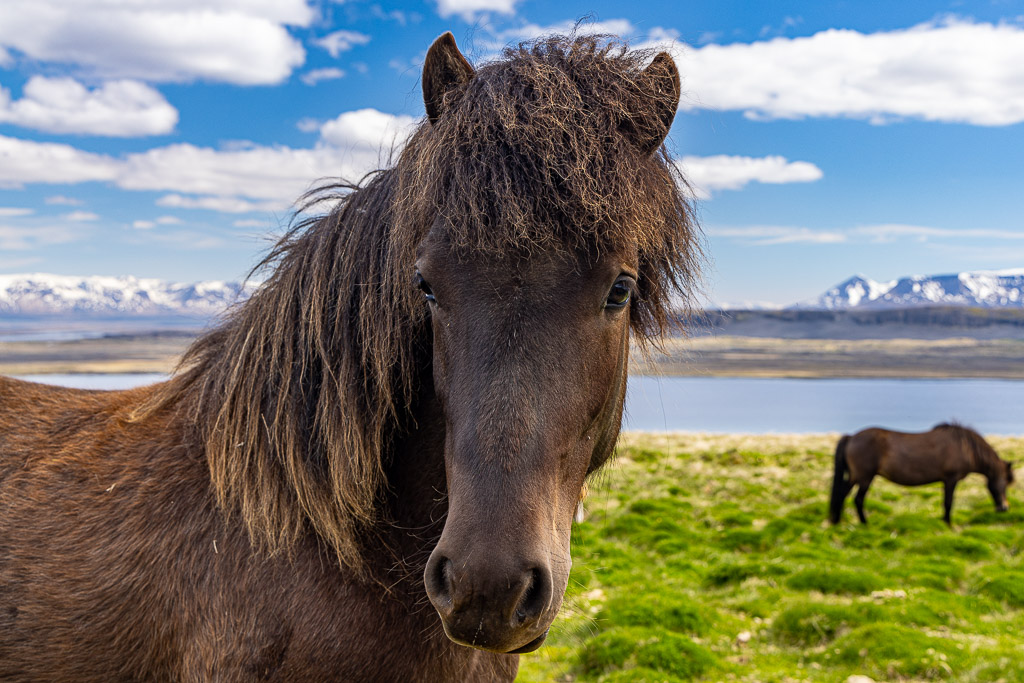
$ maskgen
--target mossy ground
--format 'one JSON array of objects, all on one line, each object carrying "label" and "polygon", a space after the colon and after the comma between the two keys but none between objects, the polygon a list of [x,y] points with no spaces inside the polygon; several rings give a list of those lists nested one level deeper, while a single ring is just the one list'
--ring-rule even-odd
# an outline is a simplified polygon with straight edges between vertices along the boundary
[{"label": "mossy ground", "polygon": [[[941,485],[904,489],[877,478],[867,499],[868,527],[856,524],[851,497],[838,527],[825,522],[836,436],[732,436],[635,434],[624,435],[617,458],[591,487],[586,520],[573,528],[573,567],[564,606],[543,649],[521,657],[519,682],[575,681],[600,683],[740,680],[761,682],[842,681],[856,673],[887,681],[1024,682],[1024,493],[1010,489],[1011,512],[996,515],[982,477],[973,474],[958,488],[951,530],[941,520]],[[991,439],[1004,458],[1021,460],[1024,439]]]}]

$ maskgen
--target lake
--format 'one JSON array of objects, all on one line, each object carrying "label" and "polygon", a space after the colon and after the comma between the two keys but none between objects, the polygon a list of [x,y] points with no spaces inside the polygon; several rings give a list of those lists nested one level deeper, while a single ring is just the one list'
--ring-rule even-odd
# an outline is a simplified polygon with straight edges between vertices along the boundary
[{"label": "lake", "polygon": [[[922,431],[942,421],[957,421],[989,434],[1024,434],[1024,381],[976,379],[817,379],[631,376],[629,380],[624,429],[654,431],[690,431],[736,433],[788,433],[851,432],[876,424],[906,431]],[[165,376],[156,374],[95,375],[43,375],[24,377],[31,380],[93,389],[117,389],[160,381]]]},{"label": "lake", "polygon": [[656,431],[670,430],[749,433],[853,432],[873,424],[908,431],[923,431],[942,421],[957,421],[989,434],[1024,434],[1024,381],[975,379],[823,379],[631,376],[628,384],[625,429]]},{"label": "lake", "polygon": [[18,376],[18,378],[36,382],[86,389],[107,390],[115,390],[135,387],[158,382],[166,379],[166,375],[158,373],[128,373],[122,374],[113,373],[109,374],[58,374],[26,375]]}]

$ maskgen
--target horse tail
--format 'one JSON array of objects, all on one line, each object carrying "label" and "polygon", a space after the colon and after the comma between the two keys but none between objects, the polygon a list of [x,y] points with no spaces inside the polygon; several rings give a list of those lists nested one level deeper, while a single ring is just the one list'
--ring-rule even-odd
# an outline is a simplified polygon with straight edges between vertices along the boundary
[{"label": "horse tail", "polygon": [[849,471],[846,456],[846,449],[850,436],[845,434],[839,441],[836,448],[834,459],[834,473],[830,504],[830,519],[833,524],[839,523],[844,502],[849,491]]}]

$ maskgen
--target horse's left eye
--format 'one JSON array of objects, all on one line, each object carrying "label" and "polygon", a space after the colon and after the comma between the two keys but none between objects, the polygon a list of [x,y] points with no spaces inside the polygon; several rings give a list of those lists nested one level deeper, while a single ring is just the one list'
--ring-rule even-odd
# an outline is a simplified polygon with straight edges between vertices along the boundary
[{"label": "horse's left eye", "polygon": [[427,301],[434,302],[435,298],[433,293],[429,285],[420,273],[417,271],[414,278],[414,283],[416,287],[422,291]]},{"label": "horse's left eye", "polygon": [[621,276],[613,285],[607,297],[605,304],[605,308],[610,308],[614,309],[623,308],[630,300],[632,292],[632,283],[630,279]]}]

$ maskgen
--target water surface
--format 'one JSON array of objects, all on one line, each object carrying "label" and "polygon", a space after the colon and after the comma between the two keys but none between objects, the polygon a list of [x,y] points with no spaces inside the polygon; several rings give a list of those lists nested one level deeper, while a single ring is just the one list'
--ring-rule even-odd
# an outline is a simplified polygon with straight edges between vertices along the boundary
[{"label": "water surface", "polygon": [[[850,432],[874,425],[909,431],[922,431],[942,421],[957,421],[989,434],[1024,434],[1024,381],[980,379],[819,379],[630,376],[628,387],[624,429],[655,431],[695,431],[733,433],[793,433]],[[35,381],[92,389],[119,389],[162,381],[166,375],[154,374],[35,375],[23,377]]]},{"label": "water surface", "polygon": [[56,374],[22,375],[17,378],[30,381],[84,389],[107,390],[114,390],[125,389],[159,382],[166,379],[167,375],[160,373],[126,373],[92,374],[84,373],[82,374]]},{"label": "water surface", "polygon": [[874,425],[909,431],[923,431],[940,422],[957,421],[989,434],[1024,434],[1024,381],[981,379],[818,379],[630,376],[628,387],[624,428],[654,431],[678,430],[735,433],[783,433],[850,432]]}]

